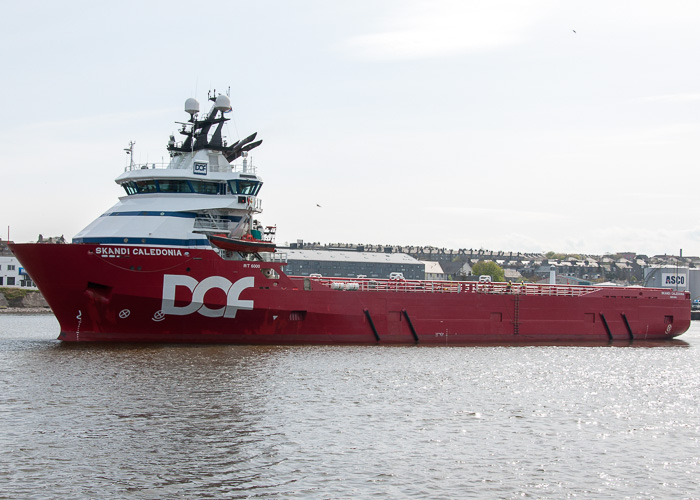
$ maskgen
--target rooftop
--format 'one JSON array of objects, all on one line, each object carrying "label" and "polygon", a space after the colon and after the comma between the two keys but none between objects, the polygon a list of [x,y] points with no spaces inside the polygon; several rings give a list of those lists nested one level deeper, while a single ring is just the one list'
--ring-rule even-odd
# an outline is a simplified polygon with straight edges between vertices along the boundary
[{"label": "rooftop", "polygon": [[367,252],[313,249],[289,249],[285,248],[280,250],[287,254],[287,260],[353,262],[403,264],[421,264],[418,260],[406,254],[400,253],[387,253]]}]

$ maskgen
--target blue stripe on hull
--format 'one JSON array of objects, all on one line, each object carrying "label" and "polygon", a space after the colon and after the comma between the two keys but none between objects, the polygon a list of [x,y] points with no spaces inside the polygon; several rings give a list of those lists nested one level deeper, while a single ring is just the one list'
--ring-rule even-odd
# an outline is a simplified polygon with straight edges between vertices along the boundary
[{"label": "blue stripe on hull", "polygon": [[123,212],[115,212],[104,214],[102,216],[162,216],[184,218],[196,218],[197,213],[187,212],[173,212],[151,211],[125,211]]},{"label": "blue stripe on hull", "polygon": [[130,238],[116,237],[91,237],[87,238],[74,238],[73,243],[113,244],[147,245],[170,246],[206,247],[210,247],[210,242],[206,239],[180,239],[158,238],[142,238],[134,237]]},{"label": "blue stripe on hull", "polygon": [[[197,214],[193,212],[172,212],[150,211],[126,211],[122,212],[115,212],[103,214],[102,217],[123,216],[156,216],[160,217],[163,216],[167,217],[188,218],[193,219],[197,217]],[[218,216],[218,218],[235,222],[241,221],[242,217],[240,216]]]}]

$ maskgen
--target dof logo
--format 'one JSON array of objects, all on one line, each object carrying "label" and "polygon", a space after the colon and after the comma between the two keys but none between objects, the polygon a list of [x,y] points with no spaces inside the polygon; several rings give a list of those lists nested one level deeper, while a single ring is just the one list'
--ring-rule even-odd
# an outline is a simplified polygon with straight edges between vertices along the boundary
[{"label": "dof logo", "polygon": [[[233,283],[224,277],[216,276],[210,276],[200,282],[190,276],[184,275],[164,275],[162,303],[161,311],[167,315],[187,315],[197,312],[204,316],[213,318],[218,317],[235,318],[238,309],[252,310],[254,305],[253,300],[242,300],[238,297],[243,290],[254,286],[254,278],[250,276],[242,278]],[[204,304],[204,298],[207,292],[213,289],[222,290],[226,295],[226,305],[219,308],[210,308]],[[176,306],[175,301],[177,287],[186,287],[191,293],[191,301],[188,305]]]},{"label": "dof logo", "polygon": [[207,175],[207,169],[208,165],[207,163],[199,162],[194,162],[193,167],[193,173],[199,175]]}]

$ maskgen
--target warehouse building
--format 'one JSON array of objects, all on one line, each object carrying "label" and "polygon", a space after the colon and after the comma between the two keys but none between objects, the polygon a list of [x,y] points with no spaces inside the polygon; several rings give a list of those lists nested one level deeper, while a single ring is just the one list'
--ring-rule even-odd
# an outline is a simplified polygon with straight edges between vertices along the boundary
[{"label": "warehouse building", "polygon": [[667,288],[679,291],[689,291],[692,299],[696,299],[700,298],[700,269],[694,268],[670,266],[652,266],[644,269],[644,284],[648,287]]},{"label": "warehouse building", "polygon": [[306,276],[313,274],[319,274],[326,277],[355,277],[364,275],[369,278],[388,279],[391,273],[402,273],[405,279],[425,279],[425,264],[406,254],[398,253],[384,253],[353,251],[278,248],[279,258],[286,257],[288,264],[285,268],[285,273],[289,275]]}]

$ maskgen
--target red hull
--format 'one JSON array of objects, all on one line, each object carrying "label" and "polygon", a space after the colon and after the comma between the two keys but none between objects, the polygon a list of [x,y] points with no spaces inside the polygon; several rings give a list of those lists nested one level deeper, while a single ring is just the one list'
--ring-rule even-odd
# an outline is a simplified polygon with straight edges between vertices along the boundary
[{"label": "red hull", "polygon": [[11,248],[46,298],[61,326],[60,340],[73,341],[171,342],[251,344],[395,344],[461,345],[482,343],[595,342],[671,339],[689,329],[691,307],[689,294],[665,289],[533,286],[527,288],[448,282],[335,281],[285,276],[280,263],[223,260],[213,250],[203,249],[108,246],[88,244],[13,244]]}]

